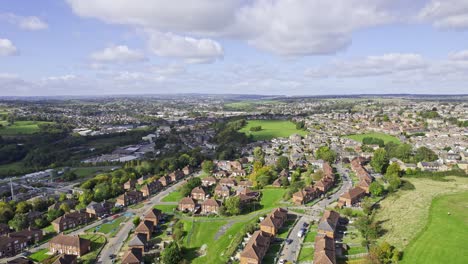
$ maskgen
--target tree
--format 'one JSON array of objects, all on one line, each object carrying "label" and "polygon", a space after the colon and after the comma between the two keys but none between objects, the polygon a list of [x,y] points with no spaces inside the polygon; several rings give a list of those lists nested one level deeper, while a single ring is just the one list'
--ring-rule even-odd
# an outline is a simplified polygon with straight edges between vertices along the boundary
[{"label": "tree", "polygon": [[48,206],[48,205],[47,201],[44,200],[39,198],[35,198],[32,202],[32,206],[33,210],[41,212],[47,210]]},{"label": "tree", "polygon": [[387,167],[386,174],[384,175],[394,175],[401,176],[401,169],[398,163],[395,162],[391,164]]},{"label": "tree", "polygon": [[264,162],[264,157],[265,155],[262,148],[260,147],[255,147],[253,151],[254,159],[256,161],[258,161],[262,163],[262,165],[263,165],[265,161]]},{"label": "tree", "polygon": [[133,220],[133,222],[134,226],[138,226],[139,225],[141,220],[139,216],[135,216]]},{"label": "tree", "polygon": [[59,197],[59,202],[62,202],[66,200],[67,198],[65,193],[61,193]]},{"label": "tree", "polygon": [[17,231],[20,231],[27,228],[29,224],[28,217],[27,219],[27,214],[15,214],[15,215],[8,223],[10,227]]},{"label": "tree", "polygon": [[60,210],[66,213],[70,212],[70,208],[69,204],[64,202],[64,203],[61,204],[59,208]]},{"label": "tree", "polygon": [[430,149],[426,147],[421,147],[416,150],[415,157],[414,157],[416,162],[430,162],[434,161],[438,159],[438,157],[436,153]]},{"label": "tree", "polygon": [[190,194],[193,189],[193,188],[197,187],[201,185],[201,179],[197,177],[198,178],[192,178],[187,181],[187,183],[182,186],[179,190],[183,197],[190,195]]},{"label": "tree", "polygon": [[201,167],[202,165],[202,170],[206,173],[210,173],[214,170],[214,166],[213,161],[209,160],[205,160],[205,162],[204,160],[202,164]]},{"label": "tree", "polygon": [[375,151],[372,159],[370,163],[372,167],[376,172],[380,173],[384,173],[388,164],[388,160],[385,149],[381,148],[380,148]]},{"label": "tree", "polygon": [[176,264],[180,262],[182,260],[181,251],[179,247],[176,242],[171,242],[164,250],[161,254],[161,259],[164,264]]},{"label": "tree", "polygon": [[276,164],[277,169],[280,171],[284,169],[288,169],[289,167],[289,161],[288,157],[284,156],[279,156],[281,157],[278,157]]},{"label": "tree", "polygon": [[314,181],[318,181],[323,178],[324,174],[323,170],[318,170],[318,171],[312,174],[312,178]]},{"label": "tree", "polygon": [[226,211],[231,215],[237,215],[241,213],[241,206],[240,199],[238,196],[228,197],[225,203]]},{"label": "tree", "polygon": [[390,174],[392,175],[386,175],[385,177],[389,184],[389,191],[394,191],[398,189],[401,184],[401,180],[399,176],[394,174]]},{"label": "tree", "polygon": [[25,201],[22,201],[18,203],[16,207],[16,213],[22,214],[27,213],[32,209],[32,207],[29,203]]},{"label": "tree", "polygon": [[11,219],[13,218],[14,214],[13,208],[8,203],[1,201],[0,202],[0,223],[6,223]]},{"label": "tree", "polygon": [[319,159],[321,159],[329,163],[334,163],[336,159],[336,153],[327,146],[323,146],[319,148],[318,149],[316,152],[316,157]]},{"label": "tree", "polygon": [[59,210],[52,209],[48,211],[47,215],[47,219],[50,223],[51,222],[59,217],[63,215],[63,211]]},{"label": "tree", "polygon": [[382,242],[381,244],[372,246],[369,251],[368,259],[370,263],[375,264],[391,264],[398,263],[401,257],[401,252],[387,242]]},{"label": "tree", "polygon": [[371,183],[369,187],[369,192],[374,196],[381,196],[383,194],[384,188],[381,184],[375,181]]}]

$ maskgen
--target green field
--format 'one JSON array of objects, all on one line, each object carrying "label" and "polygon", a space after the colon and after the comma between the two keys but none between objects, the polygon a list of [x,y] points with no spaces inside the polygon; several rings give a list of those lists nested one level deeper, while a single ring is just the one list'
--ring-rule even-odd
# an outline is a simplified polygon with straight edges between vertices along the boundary
[{"label": "green field", "polygon": [[105,237],[101,235],[94,234],[92,235],[89,234],[85,235],[80,235],[81,238],[83,238],[87,239],[91,241],[91,251],[80,258],[80,263],[86,263],[92,264],[90,263],[95,263],[98,255],[106,243],[107,242]]},{"label": "green field", "polygon": [[86,232],[94,232],[96,229],[96,232],[107,234],[110,234],[110,236],[114,236],[118,231],[120,228],[120,224],[126,220],[126,219],[127,218],[122,216],[107,223],[97,226],[97,227],[86,230]]},{"label": "green field", "polygon": [[0,124],[4,126],[0,129],[0,135],[10,136],[13,135],[25,135],[32,134],[38,132],[40,130],[38,126],[40,124],[44,124],[51,123],[53,122],[33,121],[17,121],[13,123],[15,124],[10,125],[5,121],[0,121]]},{"label": "green field", "polygon": [[272,209],[279,206],[286,191],[287,190],[280,188],[282,189],[265,189],[261,191],[262,195],[260,203],[262,205],[262,209]]},{"label": "green field", "polygon": [[[253,140],[270,140],[274,138],[281,137],[288,137],[293,134],[297,133],[303,136],[307,134],[307,131],[300,130],[296,129],[296,125],[290,121],[278,120],[250,120],[245,127],[239,130],[247,135],[253,135]],[[261,125],[262,129],[261,131],[250,131],[250,127],[256,127]]]},{"label": "green field", "polygon": [[257,110],[263,106],[273,105],[277,104],[281,104],[283,102],[278,101],[268,100],[244,100],[246,101],[241,101],[228,103],[224,104],[224,106],[225,110],[232,111],[253,111]]},{"label": "green field", "polygon": [[175,208],[177,208],[177,205],[156,205],[154,208],[161,210],[164,213],[173,213]]},{"label": "green field", "polygon": [[347,135],[346,137],[362,143],[362,140],[366,137],[372,137],[376,138],[381,139],[385,142],[383,143],[393,142],[399,145],[400,141],[397,137],[390,135],[382,133],[375,132],[371,132],[370,133],[351,135]]},{"label": "green field", "polygon": [[170,193],[161,200],[164,202],[178,202],[183,198],[181,193],[178,191],[174,191]]},{"label": "green field", "polygon": [[468,192],[449,195],[435,198],[432,202],[428,223],[424,229],[410,244],[405,251],[404,257],[402,263],[409,263],[413,264],[424,263],[444,263],[459,264],[466,263],[468,256],[468,251],[466,247],[468,244]]},{"label": "green field", "polygon": [[28,258],[36,262],[40,262],[49,258],[53,255],[51,255],[48,254],[48,249],[42,249],[30,255]]}]

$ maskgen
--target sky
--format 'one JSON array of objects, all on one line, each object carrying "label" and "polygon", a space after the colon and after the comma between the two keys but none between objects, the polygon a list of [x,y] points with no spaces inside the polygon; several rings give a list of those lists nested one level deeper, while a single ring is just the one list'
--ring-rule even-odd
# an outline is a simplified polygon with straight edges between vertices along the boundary
[{"label": "sky", "polygon": [[98,95],[187,93],[295,95],[331,95],[404,93],[421,94],[468,94],[468,0],[189,0],[0,0],[0,96]]}]

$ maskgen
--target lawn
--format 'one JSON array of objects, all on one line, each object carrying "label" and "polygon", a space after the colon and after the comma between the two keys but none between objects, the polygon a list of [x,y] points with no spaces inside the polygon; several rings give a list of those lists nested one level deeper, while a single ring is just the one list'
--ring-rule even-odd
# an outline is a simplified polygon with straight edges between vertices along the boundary
[{"label": "lawn", "polygon": [[[380,203],[380,209],[378,209],[376,216],[376,220],[380,222],[385,232],[379,241],[386,241],[402,250],[422,231],[429,221],[429,209],[434,198],[441,195],[445,195],[453,193],[468,192],[468,178],[458,177],[447,177],[448,181],[436,181],[425,178],[410,178],[406,180],[414,186],[414,190],[400,190],[396,193],[389,196]],[[439,237],[440,241],[445,241],[445,238]],[[443,237],[451,237],[446,234]]]},{"label": "lawn", "polygon": [[94,234],[92,235],[88,234],[86,235],[80,235],[81,238],[87,239],[91,241],[91,251],[80,258],[81,263],[95,263],[97,257],[100,252],[106,243],[107,242],[105,237],[101,235]]},{"label": "lawn", "polygon": [[432,202],[428,223],[424,229],[409,245],[405,251],[404,258],[402,263],[409,263],[413,264],[424,263],[444,263],[459,264],[466,263],[468,256],[468,251],[466,247],[468,243],[468,192],[454,194],[435,198]]},{"label": "lawn", "polygon": [[[278,120],[250,120],[245,127],[239,130],[247,135],[253,135],[253,140],[270,140],[274,138],[281,137],[288,137],[293,134],[297,133],[303,136],[307,134],[307,131],[301,130],[296,129],[296,125],[290,121]],[[255,127],[260,125],[263,129],[260,131],[250,131],[250,127]]]},{"label": "lawn", "polygon": [[44,228],[41,229],[46,233],[52,233],[56,232],[53,227],[54,226],[50,225]]},{"label": "lawn", "polygon": [[298,263],[309,262],[309,263],[313,261],[314,255],[314,247],[311,245],[306,245],[308,246],[303,246],[300,250],[298,259]]},{"label": "lawn", "polygon": [[181,193],[178,191],[174,191],[170,193],[161,200],[164,202],[178,202],[183,198]]},{"label": "lawn", "polygon": [[91,176],[98,173],[103,172],[110,170],[111,167],[105,168],[107,167],[81,167],[79,168],[73,168],[72,171],[80,178]]},{"label": "lawn", "polygon": [[173,213],[175,208],[177,208],[177,205],[156,205],[154,208],[161,210],[162,212],[167,214],[168,213]]},{"label": "lawn", "polygon": [[0,121],[0,122],[3,126],[0,130],[0,135],[26,135],[36,133],[40,131],[39,127],[37,126],[40,124],[52,123],[53,122],[33,121],[17,121],[10,125],[5,121]]},{"label": "lawn", "polygon": [[42,249],[30,255],[28,258],[36,262],[40,262],[47,259],[51,257],[52,256],[48,254],[48,249]]},{"label": "lawn", "polygon": [[317,234],[317,225],[313,225],[309,227],[309,230],[306,235],[303,242],[306,243],[313,243],[315,242],[315,238]]},{"label": "lawn", "polygon": [[89,229],[85,232],[94,232],[94,231],[106,234],[110,234],[110,236],[114,236],[118,231],[120,228],[120,224],[126,220],[127,218],[122,216],[109,222],[105,223],[94,228]]},{"label": "lawn", "polygon": [[279,206],[279,202],[283,200],[282,199],[286,191],[285,189],[280,188],[278,189],[266,189],[262,190],[262,195],[260,203],[264,209],[274,208]]},{"label": "lawn", "polygon": [[362,140],[366,137],[372,137],[376,138],[381,139],[385,142],[383,143],[392,142],[393,142],[399,145],[400,141],[397,137],[383,133],[374,132],[370,132],[370,133],[361,134],[351,135],[347,135],[346,137],[362,143]]}]

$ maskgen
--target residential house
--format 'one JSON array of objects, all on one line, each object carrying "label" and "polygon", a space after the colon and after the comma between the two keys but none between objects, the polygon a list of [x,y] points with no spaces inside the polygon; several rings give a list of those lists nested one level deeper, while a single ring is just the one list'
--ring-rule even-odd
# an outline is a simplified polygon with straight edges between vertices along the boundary
[{"label": "residential house", "polygon": [[204,201],[206,197],[206,192],[200,187],[195,187],[191,192],[191,197],[196,200],[200,201]]},{"label": "residential house", "polygon": [[259,230],[253,233],[244,249],[240,255],[240,264],[258,264],[262,263],[262,260],[269,248],[271,241],[270,235]]},{"label": "residential house", "polygon": [[90,219],[88,214],[84,211],[77,211],[73,212],[67,213],[63,215],[52,221],[52,225],[54,229],[57,233],[63,232],[65,230],[77,227],[78,226],[88,223],[89,219]]},{"label": "residential house", "polygon": [[218,184],[215,188],[214,192],[216,196],[225,198],[230,196],[230,189],[226,186],[225,186]]},{"label": "residential house", "polygon": [[162,217],[162,212],[159,210],[155,208],[153,208],[144,215],[144,220],[152,222],[154,227],[156,227],[160,221]]},{"label": "residential house", "polygon": [[260,224],[260,230],[271,235],[272,236],[276,236],[279,230],[287,219],[287,210],[282,208],[277,208],[274,210],[268,215],[266,217]]},{"label": "residential house", "polygon": [[177,170],[169,174],[169,176],[172,182],[175,182],[181,179],[185,176],[184,172],[180,171],[181,170]]},{"label": "residential house", "polygon": [[338,213],[334,211],[326,210],[323,215],[318,225],[318,232],[319,234],[323,234],[328,237],[333,238],[335,237],[335,232],[338,225],[340,216],[339,213]]},{"label": "residential house", "polygon": [[124,264],[143,264],[143,252],[141,249],[133,248],[131,249],[130,249],[123,255],[121,263]]},{"label": "residential house", "polygon": [[182,171],[186,176],[192,173],[193,171],[191,167],[187,165],[187,166],[184,167]]},{"label": "residential house", "polygon": [[99,203],[92,201],[86,208],[86,213],[88,213],[89,217],[92,218],[99,218],[105,215],[110,214],[113,204],[109,202],[104,201]]},{"label": "residential house", "polygon": [[151,235],[153,231],[154,226],[152,221],[147,221],[143,220],[145,221],[141,221],[139,225],[135,228],[135,234],[142,234],[146,236],[147,241],[149,241],[151,237]]},{"label": "residential house", "polygon": [[171,182],[171,178],[168,176],[163,176],[158,179],[158,180],[161,184],[164,187],[168,186]]},{"label": "residential house", "polygon": [[157,181],[154,181],[143,185],[140,189],[144,198],[148,197],[154,194],[161,189],[161,182]]},{"label": "residential house", "polygon": [[77,264],[77,257],[76,255],[62,254],[58,256],[58,258],[51,264]]},{"label": "residential house", "polygon": [[204,201],[201,206],[202,212],[204,214],[209,214],[213,213],[217,214],[219,210],[220,204],[214,199],[211,198]]},{"label": "residential house", "polygon": [[53,238],[49,242],[49,251],[53,253],[75,255],[79,257],[82,256],[91,250],[91,241],[77,236],[59,234]]},{"label": "residential house", "polygon": [[143,193],[139,191],[127,191],[127,192],[117,197],[116,201],[116,205],[119,206],[127,206],[138,203],[139,202],[143,199]]},{"label": "residential house", "polygon": [[349,207],[353,206],[359,202],[366,194],[366,191],[362,188],[358,186],[353,188],[341,195],[337,204],[341,207],[345,206]]},{"label": "residential house", "polygon": [[14,232],[10,233],[0,237],[0,258],[7,257],[11,257],[17,255],[28,247],[38,242],[43,239],[43,234],[42,230],[27,229],[22,231]]},{"label": "residential house", "polygon": [[143,252],[147,251],[147,242],[148,242],[146,234],[138,233],[137,234],[136,233],[130,241],[129,240],[128,247],[131,249],[139,249]]},{"label": "residential house", "polygon": [[188,197],[183,197],[185,198],[182,198],[178,205],[178,210],[181,211],[188,211],[193,212],[195,209],[196,204],[194,200],[192,198]]},{"label": "residential house", "polygon": [[217,182],[216,178],[210,176],[210,177],[203,178],[201,181],[202,182],[202,186],[208,187],[209,186],[215,185]]},{"label": "residential house", "polygon": [[218,171],[214,171],[213,174],[214,176],[219,177],[225,177],[229,176],[228,172],[223,170],[216,170]]},{"label": "residential house", "polygon": [[124,183],[124,189],[126,190],[130,190],[134,188],[135,188],[136,184],[136,180],[133,180],[132,179],[128,180],[128,181]]},{"label": "residential house", "polygon": [[34,262],[25,257],[19,257],[17,258],[16,258],[12,260],[7,261],[6,263],[9,264],[34,264]]},{"label": "residential house", "polygon": [[336,259],[335,244],[334,239],[326,236],[321,235],[317,235],[315,240],[314,249],[314,264],[336,264]]},{"label": "residential house", "polygon": [[293,194],[292,199],[295,204],[299,205],[307,203],[320,196],[320,191],[316,188],[312,186],[308,186],[297,192]]},{"label": "residential house", "polygon": [[232,187],[236,186],[236,181],[234,179],[230,178],[224,178],[219,181],[219,184],[225,186]]},{"label": "residential house", "polygon": [[238,186],[243,187],[249,188],[253,187],[253,183],[251,181],[247,180],[245,181],[240,181],[238,185]]}]

